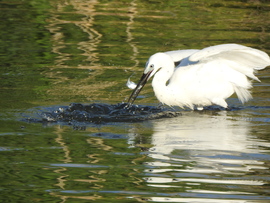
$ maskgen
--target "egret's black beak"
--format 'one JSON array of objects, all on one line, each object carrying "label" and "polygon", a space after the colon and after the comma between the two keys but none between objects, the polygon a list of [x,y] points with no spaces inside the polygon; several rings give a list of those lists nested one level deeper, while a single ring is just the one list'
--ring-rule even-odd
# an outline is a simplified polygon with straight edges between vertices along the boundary
[{"label": "egret's black beak", "polygon": [[128,100],[129,105],[130,104],[134,104],[133,103],[136,99],[140,92],[141,91],[148,80],[152,72],[153,71],[149,71],[149,72],[145,74],[145,72],[142,76],[139,82],[136,87],[133,91],[131,95]]}]

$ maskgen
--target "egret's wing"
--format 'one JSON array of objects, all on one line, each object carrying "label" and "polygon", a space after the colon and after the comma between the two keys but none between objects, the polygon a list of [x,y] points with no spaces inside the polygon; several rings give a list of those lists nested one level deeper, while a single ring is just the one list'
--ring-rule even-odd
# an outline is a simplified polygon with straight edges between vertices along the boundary
[{"label": "egret's wing", "polygon": [[189,57],[189,61],[194,62],[201,62],[212,61],[218,59],[225,59],[223,60],[233,61],[241,65],[243,65],[251,68],[257,70],[264,69],[265,67],[270,65],[270,58],[265,52],[255,49],[241,45],[235,44],[224,44],[222,45],[218,45],[205,48],[193,54]]},{"label": "egret's wing", "polygon": [[203,60],[215,55],[219,54],[223,52],[235,50],[248,49],[250,49],[247,47],[242,45],[236,44],[220,44],[222,45],[218,45],[207,47],[201,50],[194,54],[190,57],[190,61],[198,61]]},{"label": "egret's wing", "polygon": [[171,56],[174,62],[179,62],[183,59],[187,57],[188,57],[196,52],[200,51],[196,49],[189,49],[187,50],[178,50],[165,52],[165,54],[167,54]]},{"label": "egret's wing", "polygon": [[270,59],[268,55],[264,52],[259,50],[244,46],[235,44],[223,44],[205,48],[195,53],[188,58],[189,63],[208,63],[214,61],[218,61],[224,65],[224,64],[233,69],[253,79],[259,81],[259,79],[254,75],[254,71],[264,69],[265,67],[270,65]]}]

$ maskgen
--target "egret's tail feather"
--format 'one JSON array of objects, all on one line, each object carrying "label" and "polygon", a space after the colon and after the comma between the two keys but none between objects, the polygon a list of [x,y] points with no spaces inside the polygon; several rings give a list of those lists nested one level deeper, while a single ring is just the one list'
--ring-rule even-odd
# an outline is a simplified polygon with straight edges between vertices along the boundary
[{"label": "egret's tail feather", "polygon": [[243,87],[237,86],[235,86],[234,89],[237,95],[239,100],[243,103],[247,102],[248,100],[252,99],[252,96],[249,90],[249,89]]}]

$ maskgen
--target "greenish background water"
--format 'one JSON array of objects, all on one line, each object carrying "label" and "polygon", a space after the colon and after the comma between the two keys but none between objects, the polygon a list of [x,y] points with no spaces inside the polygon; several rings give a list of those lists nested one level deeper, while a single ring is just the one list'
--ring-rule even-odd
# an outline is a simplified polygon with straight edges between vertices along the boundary
[{"label": "greenish background water", "polygon": [[[270,54],[270,3],[266,1],[218,1],[214,0],[190,1],[153,1],[59,0],[50,1],[36,0],[0,1],[0,78],[0,161],[0,202],[160,202],[269,202],[270,197],[269,176],[270,155],[269,98],[270,73],[269,68],[257,73],[263,83],[254,83],[253,93],[254,99],[246,104],[241,111],[223,112],[199,112],[183,111],[182,117],[134,123],[111,123],[104,125],[70,126],[66,125],[43,125],[39,123],[27,123],[20,121],[25,115],[41,111],[52,106],[66,105],[72,102],[89,103],[97,102],[114,104],[126,100],[131,92],[125,85],[127,78],[134,73],[132,80],[138,79],[149,56],[156,52],[183,49],[201,48],[221,43],[237,43],[260,49]],[[157,103],[149,83],[142,93],[143,97],[135,101],[142,104],[153,105]],[[241,106],[234,97],[228,100],[229,104]]]}]

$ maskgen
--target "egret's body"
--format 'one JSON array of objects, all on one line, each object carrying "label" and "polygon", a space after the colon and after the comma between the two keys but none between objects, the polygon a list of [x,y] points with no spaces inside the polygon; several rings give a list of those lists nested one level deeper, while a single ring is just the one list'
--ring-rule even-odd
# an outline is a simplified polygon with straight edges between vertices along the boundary
[{"label": "egret's body", "polygon": [[173,51],[161,53],[157,53],[151,56],[146,64],[143,76],[130,97],[129,103],[133,103],[142,88],[149,78],[154,76],[152,84],[155,94],[159,101],[170,106],[188,107],[192,109],[195,107],[201,110],[204,106],[208,106],[214,104],[227,108],[228,106],[225,100],[235,92],[242,104],[252,98],[249,90],[252,86],[247,77],[255,80],[260,81],[254,74],[255,70],[260,70],[270,65],[270,58],[266,53],[259,50],[236,44],[225,44],[210,47],[200,50],[185,50]]}]

